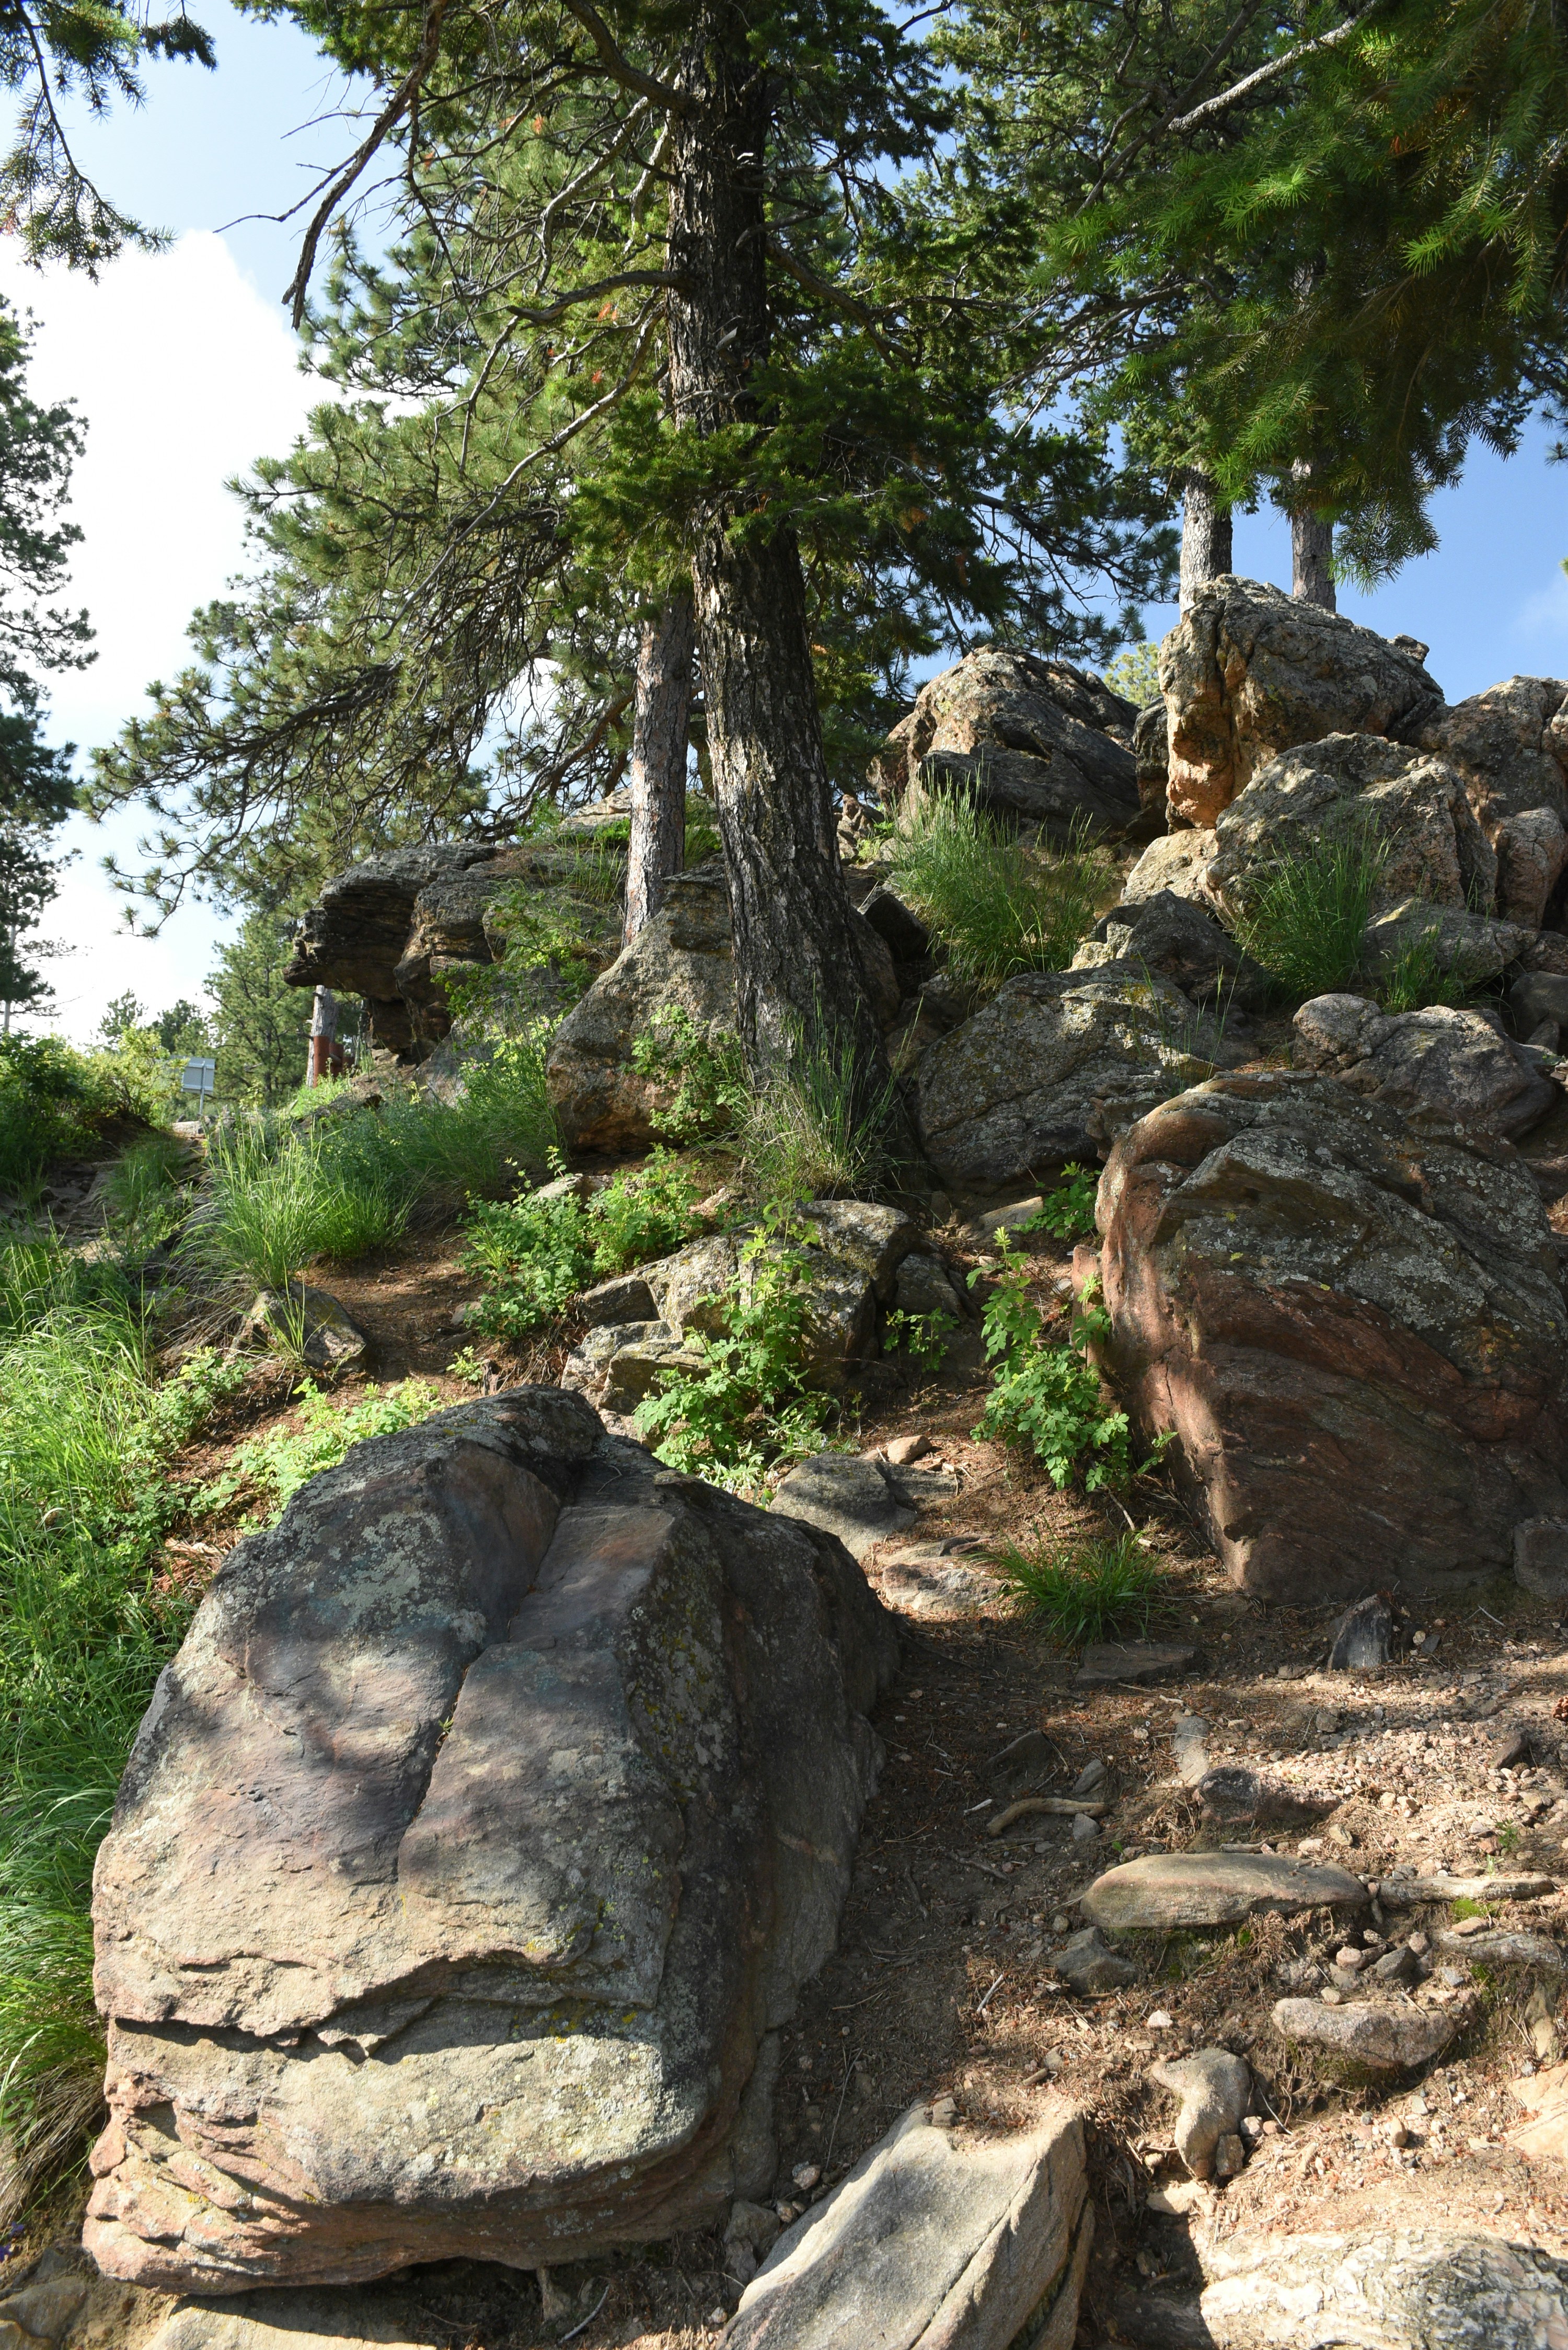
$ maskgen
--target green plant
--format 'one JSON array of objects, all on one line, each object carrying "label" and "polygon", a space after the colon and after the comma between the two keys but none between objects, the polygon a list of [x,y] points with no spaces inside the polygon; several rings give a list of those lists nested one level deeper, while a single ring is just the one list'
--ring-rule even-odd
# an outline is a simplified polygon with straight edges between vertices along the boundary
[{"label": "green plant", "polygon": [[697,1359],[693,1367],[663,1371],[655,1391],[638,1409],[635,1424],[663,1461],[751,1497],[762,1494],[780,1464],[819,1450],[831,1399],[808,1386],[809,1299],[805,1284],[808,1261],[788,1240],[784,1218],[774,1211],[744,1251],[737,1281],[722,1297],[707,1301],[721,1309],[722,1329],[714,1335],[688,1330],[686,1345]]},{"label": "green plant", "polygon": [[1105,671],[1106,681],[1115,691],[1142,707],[1160,698],[1161,691],[1158,676],[1158,645],[1144,641],[1126,648],[1114,658]]},{"label": "green plant", "polygon": [[0,1191],[28,1192],[50,1160],[94,1151],[104,1125],[130,1107],[112,1071],[102,1066],[109,1056],[86,1057],[56,1038],[0,1035]]},{"label": "green plant", "polygon": [[1400,949],[1379,975],[1375,987],[1377,1000],[1385,1013],[1397,1014],[1436,1005],[1457,1007],[1467,1003],[1480,983],[1481,975],[1461,954],[1449,962],[1443,959],[1439,944],[1440,934],[1436,926]]},{"label": "green plant", "polygon": [[654,1014],[649,1027],[632,1042],[632,1063],[637,1073],[653,1085],[670,1089],[670,1099],[653,1117],[654,1130],[680,1145],[727,1133],[743,1115],[750,1097],[739,1038],[716,1024],[704,1026],[684,1007],[667,1003]]},{"label": "green plant", "polygon": [[585,1284],[593,1268],[593,1234],[583,1203],[573,1194],[525,1194],[511,1201],[482,1203],[468,1221],[462,1260],[464,1269],[478,1275],[484,1289],[472,1317],[476,1328],[504,1339],[524,1336],[556,1315]]},{"label": "green plant", "polygon": [[1512,1821],[1505,1821],[1499,1825],[1496,1832],[1498,1850],[1504,1855],[1511,1855],[1519,1848],[1521,1840],[1518,1824]]},{"label": "green plant", "polygon": [[374,1437],[397,1432],[419,1422],[443,1406],[439,1392],[428,1382],[412,1378],[389,1388],[368,1387],[361,1400],[337,1402],[306,1378],[296,1392],[298,1426],[276,1429],[237,1448],[223,1478],[203,1489],[192,1505],[193,1513],[209,1514],[227,1507],[246,1486],[255,1489],[264,1506],[251,1523],[265,1526],[275,1523],[294,1495],[313,1477],[342,1461],[352,1446]]},{"label": "green plant", "polygon": [[992,1555],[1008,1591],[1037,1617],[1055,1645],[1069,1649],[1120,1635],[1131,1626],[1145,1632],[1153,1615],[1165,1609],[1162,1568],[1147,1553],[1139,1535],[1130,1530],[1116,1537],[1067,1544],[1054,1542],[1031,1549],[1009,1543]]},{"label": "green plant", "polygon": [[1455,1898],[1451,1905],[1450,1917],[1452,1921],[1457,1922],[1466,1919],[1489,1918],[1490,1912],[1485,1905],[1468,1897],[1463,1896]]},{"label": "green plant", "polygon": [[992,992],[1007,978],[1022,971],[1063,969],[1116,883],[1116,870],[1106,855],[1076,828],[1064,849],[1029,848],[978,806],[972,793],[955,794],[927,788],[912,795],[899,823],[882,842],[892,885],[920,912],[947,950],[950,971],[978,989]]},{"label": "green plant", "polygon": [[1264,871],[1234,932],[1240,944],[1270,972],[1282,993],[1297,1002],[1345,988],[1359,969],[1364,932],[1387,853],[1385,844],[1365,827],[1283,858]]},{"label": "green plant", "polygon": [[1019,1229],[1025,1232],[1042,1230],[1060,1239],[1073,1239],[1094,1231],[1098,1180],[1098,1172],[1071,1162],[1064,1167],[1060,1181],[1044,1192],[1041,1209]]},{"label": "green plant", "polygon": [[890,1139],[897,1102],[896,1081],[890,1075],[868,1099],[864,1093],[857,1054],[850,1037],[833,1041],[819,1024],[809,1037],[797,1030],[789,1066],[774,1076],[750,1101],[741,1124],[741,1149],[762,1201],[789,1211],[796,1202],[816,1197],[855,1193],[876,1186],[888,1173],[894,1158]]},{"label": "green plant", "polygon": [[593,1230],[593,1266],[606,1275],[674,1251],[699,1231],[699,1221],[692,1211],[696,1189],[687,1170],[667,1150],[656,1148],[637,1170],[620,1170],[589,1201],[588,1214]]},{"label": "green plant", "polygon": [[474,1387],[483,1387],[488,1373],[487,1362],[470,1346],[462,1348],[447,1367],[447,1374]]},{"label": "green plant", "polygon": [[960,1326],[956,1317],[939,1309],[921,1314],[895,1309],[887,1315],[887,1334],[897,1350],[906,1350],[922,1368],[934,1372],[945,1357],[950,1339]]},{"label": "green plant", "polygon": [[292,1129],[250,1117],[214,1138],[209,1149],[210,1190],[191,1217],[182,1243],[182,1253],[202,1272],[221,1281],[243,1281],[256,1288],[281,1292],[301,1267],[316,1257],[349,1260],[396,1240],[407,1222],[407,1202],[387,1171],[356,1160],[339,1148],[344,1139],[319,1128]]},{"label": "green plant", "polygon": [[[1107,1409],[1098,1375],[1084,1357],[1083,1347],[1109,1326],[1094,1283],[1072,1317],[1067,1345],[1049,1342],[1044,1336],[1045,1317],[1029,1295],[1030,1277],[1001,1234],[1002,1270],[982,1312],[982,1336],[986,1355],[995,1367],[993,1386],[974,1434],[1029,1446],[1059,1489],[1081,1471],[1086,1490],[1124,1487],[1129,1475],[1127,1416],[1118,1409]],[[971,1286],[982,1276],[972,1273]]]}]

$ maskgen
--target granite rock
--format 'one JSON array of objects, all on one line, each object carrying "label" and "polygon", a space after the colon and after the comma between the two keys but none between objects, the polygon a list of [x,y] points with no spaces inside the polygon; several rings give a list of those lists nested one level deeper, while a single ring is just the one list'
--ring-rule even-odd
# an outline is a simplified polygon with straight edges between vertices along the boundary
[{"label": "granite rock", "polygon": [[1361,1881],[1342,1869],[1278,1856],[1235,1852],[1158,1854],[1121,1865],[1100,1876],[1083,1896],[1080,1906],[1085,1918],[1108,1930],[1231,1924],[1265,1911],[1293,1912],[1317,1907],[1362,1908],[1369,1898]]}]

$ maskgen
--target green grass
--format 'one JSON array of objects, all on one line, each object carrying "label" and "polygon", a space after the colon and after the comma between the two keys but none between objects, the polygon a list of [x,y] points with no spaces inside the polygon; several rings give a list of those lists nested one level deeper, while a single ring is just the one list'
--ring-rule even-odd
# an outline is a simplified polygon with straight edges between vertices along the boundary
[{"label": "green grass", "polygon": [[882,846],[889,865],[889,884],[920,913],[944,946],[954,975],[988,993],[1021,971],[1065,969],[1103,902],[1115,892],[1116,870],[1107,856],[1079,831],[1065,849],[1027,848],[1001,824],[977,808],[973,795],[925,792],[913,798],[900,828],[890,832]]},{"label": "green grass", "polygon": [[738,1132],[742,1159],[763,1204],[785,1208],[812,1198],[864,1193],[888,1179],[896,1158],[892,1138],[897,1102],[895,1081],[889,1076],[867,1097],[852,1040],[833,1041],[819,1026],[809,1041],[799,1033],[789,1066],[770,1079],[746,1106]]},{"label": "green grass", "polygon": [[129,1106],[103,1066],[104,1055],[91,1061],[56,1038],[0,1035],[0,1191],[27,1195],[51,1159],[91,1153],[104,1122]]},{"label": "green grass", "polygon": [[1281,993],[1295,1003],[1346,989],[1355,978],[1361,962],[1363,938],[1386,855],[1384,845],[1364,831],[1283,858],[1265,871],[1234,931],[1239,943],[1271,972]]},{"label": "green grass", "polygon": [[1130,1529],[1117,1537],[1071,1544],[1054,1543],[1029,1549],[1010,1543],[992,1555],[1006,1589],[1033,1616],[1054,1645],[1073,1650],[1132,1631],[1146,1632],[1152,1618],[1167,1609],[1163,1571]]},{"label": "green grass", "polygon": [[1435,929],[1407,944],[1391,959],[1377,978],[1375,992],[1385,1013],[1397,1014],[1434,1006],[1459,1008],[1468,1003],[1483,983],[1459,958],[1451,966],[1441,958]]}]

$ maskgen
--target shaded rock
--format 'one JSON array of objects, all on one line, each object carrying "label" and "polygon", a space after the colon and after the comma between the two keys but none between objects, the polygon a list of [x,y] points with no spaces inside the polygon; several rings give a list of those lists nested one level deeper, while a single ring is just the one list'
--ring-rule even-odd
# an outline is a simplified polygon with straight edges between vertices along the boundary
[{"label": "shaded rock", "polygon": [[983,1615],[999,1595],[996,1581],[981,1568],[965,1563],[959,1554],[970,1544],[932,1542],[882,1552],[877,1570],[880,1591],[887,1601],[902,1613],[916,1616]]},{"label": "shaded rock", "polygon": [[1334,1800],[1314,1798],[1264,1778],[1242,1765],[1221,1765],[1206,1770],[1195,1783],[1206,1820],[1222,1825],[1302,1825],[1321,1818],[1336,1806]]},{"label": "shaded rock", "polygon": [[1168,981],[1126,962],[1085,972],[1022,974],[1006,983],[989,1006],[926,1052],[918,1073],[919,1118],[927,1155],[944,1181],[954,1186],[1001,1186],[1048,1165],[1096,1156],[1095,1144],[1175,1090],[1245,1057],[1213,1021]]},{"label": "shaded rock", "polygon": [[1439,1929],[1436,1939],[1438,1950],[1474,1965],[1530,1968],[1555,1973],[1568,1972],[1568,1954],[1549,1936],[1523,1931],[1483,1931],[1466,1936]]},{"label": "shaded rock", "polygon": [[1496,978],[1525,954],[1532,933],[1515,923],[1452,905],[1436,906],[1417,896],[1398,901],[1373,916],[1362,935],[1361,967],[1375,980],[1387,975],[1401,958],[1412,952],[1441,972],[1456,975],[1472,989]]},{"label": "shaded rock", "polygon": [[1214,2174],[1216,2152],[1222,2138],[1236,2133],[1251,2100],[1251,2076],[1246,2062],[1223,2049],[1210,2047],[1183,2058],[1163,2062],[1151,2067],[1150,2077],[1179,2099],[1179,2109],[1172,2135],[1176,2149],[1193,2178],[1206,2178]]},{"label": "shaded rock", "polygon": [[1132,962],[1169,980],[1196,1003],[1241,1011],[1262,1008],[1272,985],[1268,972],[1242,951],[1203,907],[1166,889],[1103,915],[1073,956],[1072,969],[1082,969],[1120,961]]},{"label": "shaded rock", "polygon": [[51,2249],[44,2253],[23,2282],[15,2290],[0,2293],[0,2350],[50,2350],[66,2337],[89,2300],[89,2282],[77,2264]]},{"label": "shaded rock", "polygon": [[1082,1844],[1097,1839],[1101,1832],[1096,1821],[1086,1813],[1079,1813],[1072,1818],[1071,1834],[1074,1842]]},{"label": "shaded rock", "polygon": [[1513,1139],[1539,1120],[1561,1097],[1558,1090],[1492,1022],[1480,1013],[1438,1006],[1389,1016],[1370,1001],[1346,993],[1316,997],[1299,1008],[1294,1018],[1296,1064],[1335,1077],[1353,1092],[1402,1111],[1428,1107],[1459,1124]]},{"label": "shaded rock", "polygon": [[1312,853],[1325,844],[1375,836],[1386,846],[1371,906],[1375,914],[1416,899],[1429,907],[1490,911],[1496,885],[1496,858],[1474,816],[1459,771],[1441,759],[1366,733],[1334,734],[1263,764],[1216,821],[1216,850],[1206,869],[1206,887],[1232,924],[1251,912],[1265,880],[1285,859]]},{"label": "shaded rock", "polygon": [[1168,824],[1168,795],[1169,757],[1167,712],[1162,699],[1139,708],[1134,728],[1134,747],[1137,789],[1145,821],[1163,835]]},{"label": "shaded rock", "polygon": [[639,1272],[613,1276],[584,1293],[575,1301],[576,1310],[587,1326],[648,1323],[658,1317],[655,1301],[646,1278]]},{"label": "shaded rock", "polygon": [[1094,833],[1120,833],[1139,816],[1136,763],[1131,745],[1137,706],[1113,693],[1102,681],[1063,661],[988,649],[970,654],[921,688],[910,714],[896,727],[872,763],[871,778],[883,801],[896,806],[915,787],[971,792],[980,806],[994,814],[1040,827],[1063,840],[1076,824]]},{"label": "shaded rock", "polygon": [[1411,739],[1444,756],[1462,773],[1480,821],[1499,858],[1497,911],[1516,922],[1538,930],[1568,861],[1568,687],[1560,680],[1516,676],[1436,713]]},{"label": "shaded rock", "polygon": [[1525,1166],[1503,1145],[1361,1099],[1330,1078],[1276,1070],[1218,1078],[1154,1111],[1117,1141],[1100,1182],[1100,1269],[1112,1331],[1095,1349],[1145,1434],[1173,1430],[1172,1466],[1204,1500],[1218,1550],[1234,1583],[1289,1601],[1365,1591],[1368,1559],[1391,1579],[1501,1570],[1511,1561],[1513,1527],[1523,1516],[1568,1513],[1561,1396],[1568,1357],[1568,1326],[1547,1216]]},{"label": "shaded rock", "polygon": [[147,2350],[445,2350],[451,2333],[439,2318],[422,2322],[407,2295],[394,2289],[379,2293],[358,2285],[289,2290],[190,2302],[176,2309],[151,2342]]},{"label": "shaded rock", "polygon": [[1094,1757],[1084,1768],[1069,1791],[1072,1797],[1085,1797],[1103,1785],[1108,1775],[1106,1762],[1101,1757]]},{"label": "shaded rock", "polygon": [[877,1543],[912,1525],[917,1513],[900,1501],[888,1476],[874,1461],[842,1453],[822,1452],[798,1463],[780,1482],[768,1507],[773,1512],[803,1521],[838,1537],[857,1560],[863,1560]]},{"label": "shaded rock", "polygon": [[1568,2333],[1567,2268],[1546,2253],[1487,2232],[1432,2229],[1420,2210],[1411,2224],[1347,2234],[1205,2237],[1199,2247],[1207,2282],[1199,2301],[1208,2345],[1214,2350],[1552,2350]]},{"label": "shaded rock", "polygon": [[986,1766],[987,1781],[999,1782],[1011,1794],[1017,1794],[1053,1774],[1058,1759],[1053,1743],[1043,1731],[1037,1729],[1023,1732],[1000,1751]]},{"label": "shaded rock", "polygon": [[806,1201],[799,1211],[826,1254],[866,1274],[884,1304],[891,1299],[896,1274],[906,1256],[919,1243],[919,1228],[901,1210],[870,1201],[840,1199]]},{"label": "shaded rock", "polygon": [[1004,2350],[1025,2336],[1041,2350],[1071,2350],[1094,2214],[1086,2191],[1082,2123],[1076,2110],[1054,2100],[1038,2127],[988,2142],[931,2125],[929,2107],[917,2106],[865,2156],[835,2191],[782,2235],[743,2296],[723,2339],[726,2350],[842,2350],[850,2343],[950,2344],[957,2350]]},{"label": "shaded rock", "polygon": [[272,1340],[300,1358],[307,1368],[323,1373],[341,1372],[366,1363],[371,1352],[369,1340],[336,1297],[315,1284],[291,1280],[286,1292],[260,1292],[235,1337],[236,1346]]},{"label": "shaded rock", "polygon": [[1509,1003],[1517,1032],[1527,1036],[1548,1023],[1559,1035],[1568,1022],[1568,973],[1526,972],[1510,989]]},{"label": "shaded rock", "polygon": [[301,918],[283,976],[287,984],[303,987],[327,986],[362,997],[367,1003],[371,1042],[400,1053],[412,1048],[414,1032],[396,983],[396,968],[403,957],[418,897],[425,888],[495,859],[492,845],[475,843],[398,849],[363,861],[324,885],[319,900]]},{"label": "shaded rock", "polygon": [[1090,1926],[1070,1936],[1050,1962],[1079,1995],[1102,1993],[1126,1987],[1137,1980],[1138,1970],[1133,1961],[1112,1950],[1097,1927]]},{"label": "shaded rock", "polygon": [[1211,910],[1213,902],[1206,889],[1207,868],[1217,849],[1217,836],[1212,828],[1179,830],[1150,843],[1122,883],[1121,897],[1123,908],[1145,901],[1164,891]]},{"label": "shaded rock", "polygon": [[547,1057],[546,1078],[565,1145],[570,1149],[639,1150],[653,1144],[659,1112],[673,1098],[673,1087],[637,1073],[631,1059],[633,1043],[649,1029],[655,1012],[666,1005],[682,1009],[705,1028],[733,1029],[735,1016],[734,977],[727,890],[717,867],[702,867],[672,879],[661,909],[587,992],[556,1029]]},{"label": "shaded rock", "polygon": [[1516,1581],[1526,1590],[1552,1601],[1568,1597],[1568,1517],[1540,1516],[1521,1521],[1512,1531],[1512,1567]]},{"label": "shaded rock", "polygon": [[1361,1908],[1368,1898],[1362,1881],[1337,1868],[1271,1855],[1220,1852],[1155,1855],[1119,1866],[1097,1878],[1080,1899],[1084,1914],[1108,1930],[1231,1924],[1264,1911],[1293,1911],[1316,1907]]},{"label": "shaded rock", "polygon": [[1386,736],[1408,742],[1444,708],[1441,691],[1411,650],[1318,605],[1294,598],[1272,586],[1229,575],[1209,581],[1161,644],[1159,665],[1169,740],[1168,801],[1172,817],[1196,827],[1212,824],[1275,755],[1333,735]]},{"label": "shaded rock", "polygon": [[1330,1637],[1327,1669],[1337,1671],[1355,1671],[1379,1669],[1389,1662],[1393,1653],[1394,1627],[1391,1609],[1386,1596],[1373,1593],[1360,1600],[1338,1619]]},{"label": "shaded rock", "polygon": [[913,1315],[942,1315],[960,1326],[966,1318],[965,1299],[955,1287],[943,1260],[922,1253],[907,1256],[897,1272],[892,1303],[897,1311]]},{"label": "shaded rock", "polygon": [[1198,1649],[1190,1645],[1148,1641],[1091,1644],[1083,1650],[1074,1686],[1085,1688],[1130,1683],[1144,1684],[1177,1678],[1187,1672],[1196,1660]]},{"label": "shaded rock", "polygon": [[868,895],[860,910],[867,923],[882,938],[897,962],[921,963],[931,951],[931,935],[925,922],[892,889],[880,885]]},{"label": "shaded rock", "polygon": [[1361,2002],[1330,2006],[1312,1999],[1287,1999],[1277,2002],[1272,2012],[1274,2028],[1284,2037],[1299,2044],[1314,2046],[1376,2070],[1407,2070],[1425,2063],[1440,2054],[1453,2037],[1459,2019],[1452,2010],[1428,2010],[1409,2005]]},{"label": "shaded rock", "polygon": [[232,1550],[143,1721],[96,1871],[96,1994],[109,2021],[109,2125],[98,2146],[85,2242],[105,2273],[164,2289],[364,2281],[422,2260],[463,2256],[544,2265],[701,2224],[772,2177],[769,2109],[779,2026],[832,1945],[878,1749],[865,1717],[896,1664],[892,1627],[839,1544],[691,1480],[662,1475],[641,1448],[608,1438],[577,1396],[522,1387],[361,1446],[297,1494],[277,1526]]}]

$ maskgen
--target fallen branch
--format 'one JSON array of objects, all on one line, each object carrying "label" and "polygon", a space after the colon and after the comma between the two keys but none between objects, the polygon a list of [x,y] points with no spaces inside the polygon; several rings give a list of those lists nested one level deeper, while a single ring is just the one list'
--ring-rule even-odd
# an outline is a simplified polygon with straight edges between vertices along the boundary
[{"label": "fallen branch", "polygon": [[987,1825],[985,1834],[994,1840],[1008,1825],[1023,1816],[1036,1814],[1066,1817],[1081,1814],[1095,1819],[1104,1818],[1108,1807],[1105,1803],[1062,1797],[1025,1797],[1010,1805]]}]

